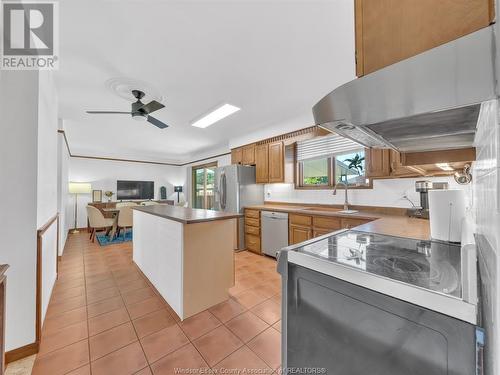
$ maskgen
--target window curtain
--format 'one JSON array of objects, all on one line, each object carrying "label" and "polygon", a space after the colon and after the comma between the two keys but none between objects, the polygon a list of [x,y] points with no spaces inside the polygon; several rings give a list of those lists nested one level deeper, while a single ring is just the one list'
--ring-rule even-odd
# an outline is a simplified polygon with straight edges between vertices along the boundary
[{"label": "window curtain", "polygon": [[365,147],[347,138],[335,134],[297,142],[297,160],[301,161],[326,157],[352,152],[358,150],[363,149]]}]

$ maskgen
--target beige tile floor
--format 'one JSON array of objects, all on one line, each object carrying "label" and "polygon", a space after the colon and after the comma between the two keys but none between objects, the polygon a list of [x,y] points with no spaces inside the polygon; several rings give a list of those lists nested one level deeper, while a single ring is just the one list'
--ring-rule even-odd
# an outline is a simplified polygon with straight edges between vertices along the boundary
[{"label": "beige tile floor", "polygon": [[9,364],[7,366],[4,375],[28,375],[32,373],[32,370],[36,356],[37,355],[34,355],[27,357]]},{"label": "beige tile floor", "polygon": [[206,371],[212,373],[225,369],[257,369],[262,373],[272,373],[280,367],[280,277],[276,270],[276,260],[246,252],[235,254],[235,286],[231,288],[229,300],[181,322],[171,308],[158,295],[132,262],[132,243],[103,247],[89,241],[87,232],[69,236],[59,269],[59,274],[48,309],[43,328],[40,350],[33,367],[33,375],[79,374],[109,375],[144,374],[198,374]]}]

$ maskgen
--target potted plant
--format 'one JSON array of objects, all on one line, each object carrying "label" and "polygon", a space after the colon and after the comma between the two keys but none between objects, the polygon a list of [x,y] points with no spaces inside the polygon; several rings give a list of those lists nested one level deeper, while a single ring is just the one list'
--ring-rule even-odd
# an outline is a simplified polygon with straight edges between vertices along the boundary
[{"label": "potted plant", "polygon": [[104,195],[108,198],[108,202],[111,202],[112,196],[115,194],[111,191],[105,191]]}]

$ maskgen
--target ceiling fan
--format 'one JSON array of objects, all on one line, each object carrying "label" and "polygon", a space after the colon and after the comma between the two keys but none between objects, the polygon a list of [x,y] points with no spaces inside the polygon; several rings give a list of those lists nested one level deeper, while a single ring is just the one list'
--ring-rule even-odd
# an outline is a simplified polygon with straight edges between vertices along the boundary
[{"label": "ceiling fan", "polygon": [[141,99],[145,96],[145,93],[139,90],[132,90],[132,95],[138,100],[131,104],[131,111],[127,112],[121,111],[86,111],[87,113],[92,114],[127,114],[131,115],[133,119],[143,121],[147,121],[159,128],[163,129],[168,127],[168,125],[157,119],[151,116],[149,114],[165,107],[166,106],[154,100],[146,104],[142,103]]}]

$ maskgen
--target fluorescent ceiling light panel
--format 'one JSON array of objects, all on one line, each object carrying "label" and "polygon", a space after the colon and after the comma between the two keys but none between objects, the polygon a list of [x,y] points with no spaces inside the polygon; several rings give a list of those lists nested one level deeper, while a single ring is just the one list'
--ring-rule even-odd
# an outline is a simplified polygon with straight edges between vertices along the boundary
[{"label": "fluorescent ceiling light panel", "polygon": [[447,163],[436,163],[435,165],[439,168],[445,171],[452,171],[455,169],[452,167]]},{"label": "fluorescent ceiling light panel", "polygon": [[205,128],[213,124],[234,113],[241,109],[237,107],[229,104],[224,104],[193,123],[190,125],[201,128]]}]

